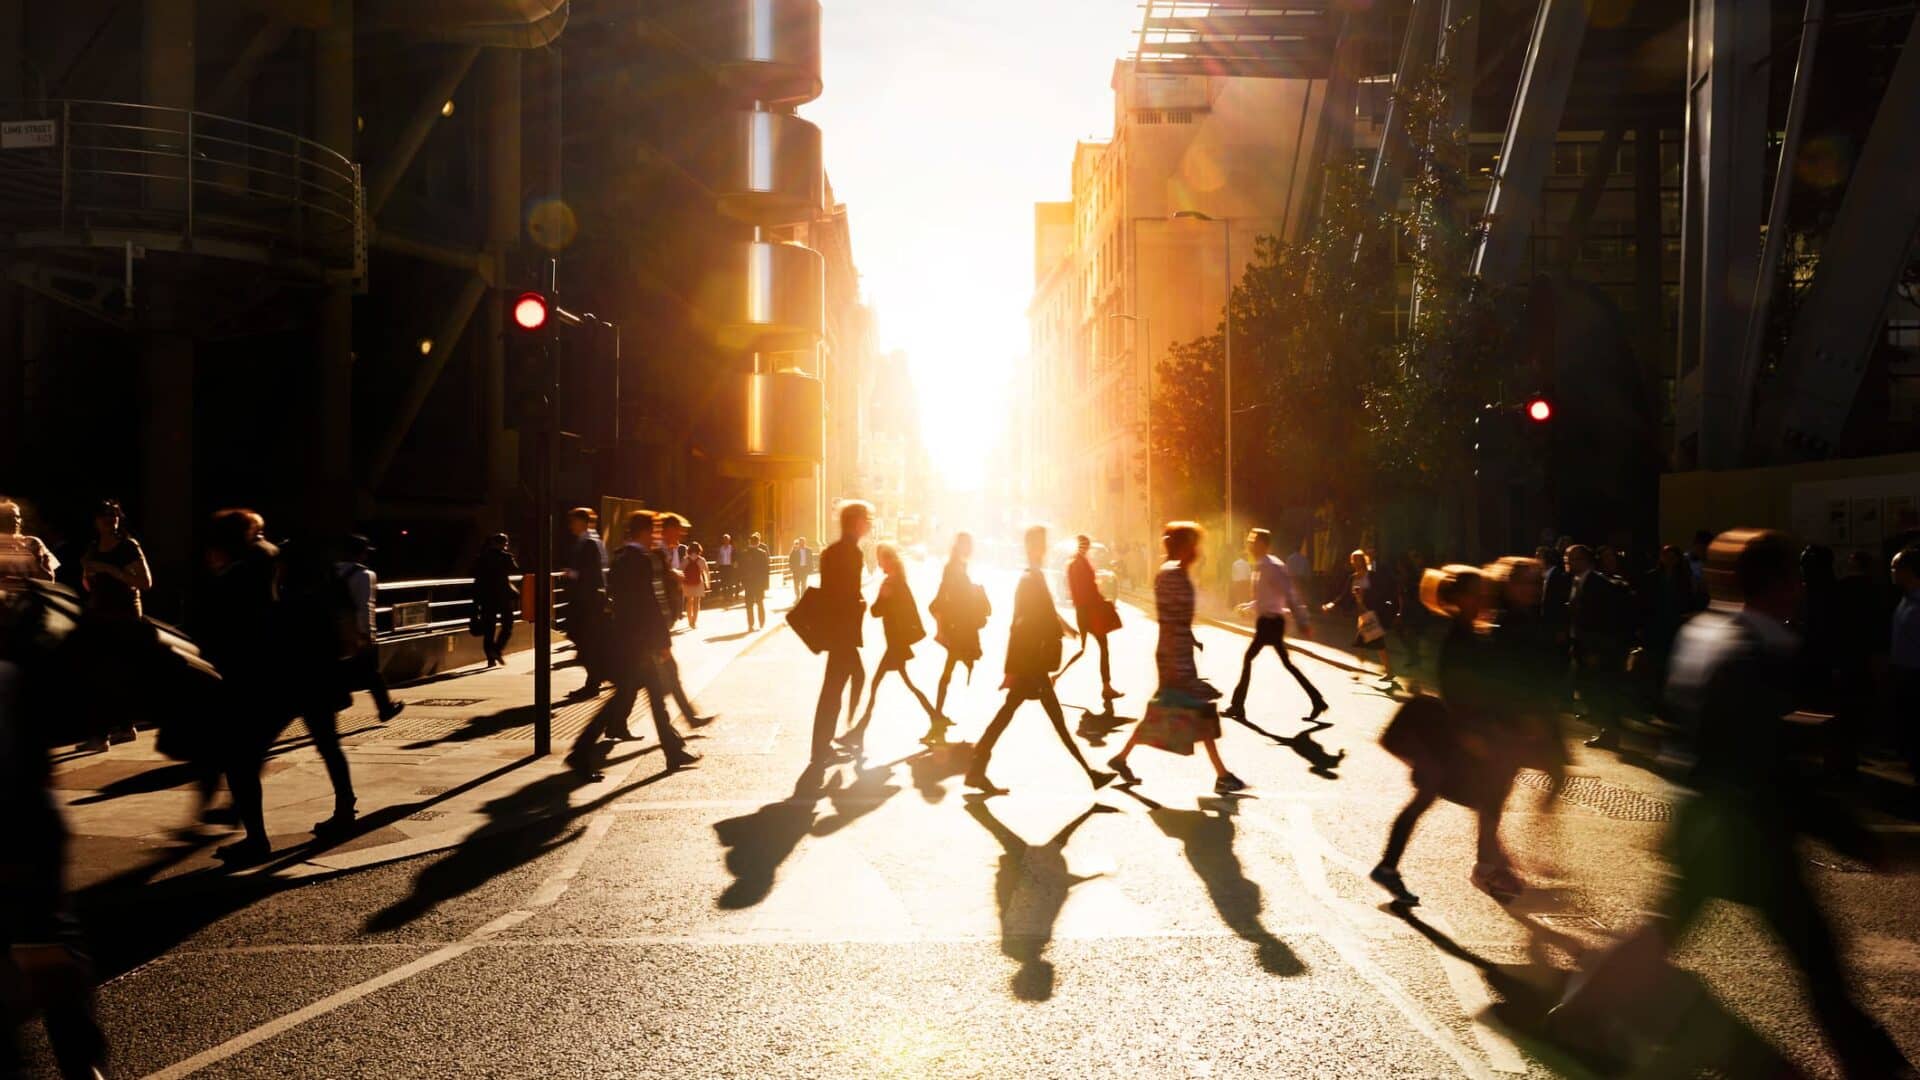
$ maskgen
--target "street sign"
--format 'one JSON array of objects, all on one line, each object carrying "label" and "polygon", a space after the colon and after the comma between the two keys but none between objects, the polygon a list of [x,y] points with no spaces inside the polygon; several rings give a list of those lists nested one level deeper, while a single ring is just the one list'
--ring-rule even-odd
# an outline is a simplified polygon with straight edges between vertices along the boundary
[{"label": "street sign", "polygon": [[52,147],[58,144],[57,120],[46,119],[42,120],[0,121],[0,149],[19,149]]}]

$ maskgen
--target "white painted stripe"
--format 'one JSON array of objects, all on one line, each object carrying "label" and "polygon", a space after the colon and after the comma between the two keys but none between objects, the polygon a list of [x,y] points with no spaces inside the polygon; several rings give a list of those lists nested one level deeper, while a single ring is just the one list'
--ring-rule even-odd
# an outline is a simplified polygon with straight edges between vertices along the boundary
[{"label": "white painted stripe", "polygon": [[[1472,1034],[1494,1070],[1501,1073],[1524,1074],[1529,1070],[1525,1058],[1505,1028],[1487,1017],[1494,1001],[1482,973],[1471,963],[1445,950],[1436,952],[1451,989],[1463,1012],[1473,1022]],[[1429,925],[1449,938],[1458,941],[1454,929],[1437,911],[1423,911],[1421,918]]]}]

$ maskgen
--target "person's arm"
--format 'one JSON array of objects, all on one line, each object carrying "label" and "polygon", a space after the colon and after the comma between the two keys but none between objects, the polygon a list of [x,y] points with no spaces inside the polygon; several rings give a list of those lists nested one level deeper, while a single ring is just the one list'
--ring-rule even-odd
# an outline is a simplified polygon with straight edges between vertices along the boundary
[{"label": "person's arm", "polygon": [[135,590],[143,592],[151,589],[153,585],[153,577],[143,548],[136,542],[130,539],[124,542],[132,545],[134,558],[122,575],[122,579]]}]

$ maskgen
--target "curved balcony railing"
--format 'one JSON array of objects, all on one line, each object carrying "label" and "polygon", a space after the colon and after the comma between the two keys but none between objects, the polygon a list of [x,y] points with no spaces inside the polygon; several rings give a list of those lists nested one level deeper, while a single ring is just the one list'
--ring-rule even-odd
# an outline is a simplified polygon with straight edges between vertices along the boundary
[{"label": "curved balcony railing", "polygon": [[104,101],[40,100],[0,103],[0,119],[7,122],[6,146],[0,148],[0,245],[19,247],[121,246],[127,244],[277,265],[321,279],[363,279],[367,263],[364,198],[358,165],[336,151],[291,132],[193,110]]}]

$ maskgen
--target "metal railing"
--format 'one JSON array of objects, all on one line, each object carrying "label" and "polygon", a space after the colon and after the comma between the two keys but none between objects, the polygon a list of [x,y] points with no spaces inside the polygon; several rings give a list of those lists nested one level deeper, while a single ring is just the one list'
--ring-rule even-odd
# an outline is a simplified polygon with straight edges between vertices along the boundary
[{"label": "metal railing", "polygon": [[366,269],[366,225],[360,167],[339,152],[288,131],[194,110],[107,101],[51,99],[0,103],[0,121],[42,123],[37,132],[13,131],[10,146],[0,148],[0,242],[41,246],[112,240],[286,265],[318,276],[364,278]]}]

